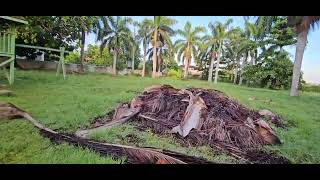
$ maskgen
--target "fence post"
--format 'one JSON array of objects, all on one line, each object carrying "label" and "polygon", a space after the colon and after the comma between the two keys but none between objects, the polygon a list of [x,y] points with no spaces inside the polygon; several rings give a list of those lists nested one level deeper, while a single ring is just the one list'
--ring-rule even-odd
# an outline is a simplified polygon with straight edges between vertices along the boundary
[{"label": "fence post", "polygon": [[62,70],[62,71],[64,79],[66,78],[66,73],[64,61],[64,57],[65,47],[60,47],[60,58],[58,64],[56,75],[57,76],[59,75],[61,68]]},{"label": "fence post", "polygon": [[15,74],[14,76],[15,66],[14,68],[15,60],[15,34],[12,34],[10,37],[10,45],[9,49],[10,47],[10,52],[12,55],[12,61],[10,62],[9,83],[11,86],[14,82],[14,78]]},{"label": "fence post", "polygon": [[64,79],[66,78],[66,73],[64,61],[64,55],[65,47],[60,47],[60,58],[62,70]]}]

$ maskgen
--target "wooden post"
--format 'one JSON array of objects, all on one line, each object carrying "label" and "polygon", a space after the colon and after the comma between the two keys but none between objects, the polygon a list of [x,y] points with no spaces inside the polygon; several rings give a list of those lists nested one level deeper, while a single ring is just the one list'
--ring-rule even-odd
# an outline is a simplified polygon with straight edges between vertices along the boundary
[{"label": "wooden post", "polygon": [[62,69],[64,79],[66,79],[66,73],[64,61],[64,55],[65,47],[60,47],[60,58]]},{"label": "wooden post", "polygon": [[60,72],[61,66],[61,58],[60,58],[58,63],[57,68],[56,76],[58,76]]},{"label": "wooden post", "polygon": [[64,57],[65,47],[60,47],[60,58],[58,64],[56,76],[58,76],[59,73],[62,68],[63,78],[66,79],[66,73],[64,61]]},{"label": "wooden post", "polygon": [[14,82],[14,73],[15,69],[14,65],[15,61],[15,34],[12,34],[9,41],[10,41],[10,47],[8,46],[10,49],[10,53],[12,53],[12,61],[10,62],[9,83],[11,86]]}]

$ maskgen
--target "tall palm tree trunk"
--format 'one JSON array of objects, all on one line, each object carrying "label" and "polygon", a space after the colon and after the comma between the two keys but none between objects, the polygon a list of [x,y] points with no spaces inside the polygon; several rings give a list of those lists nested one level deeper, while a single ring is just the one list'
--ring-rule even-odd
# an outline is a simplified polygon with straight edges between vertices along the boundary
[{"label": "tall palm tree trunk", "polygon": [[117,61],[116,63],[117,59],[117,52],[118,51],[114,50],[113,55],[113,73],[115,76],[117,72],[116,71],[116,67]]},{"label": "tall palm tree trunk", "polygon": [[234,76],[233,83],[236,84],[238,79],[238,72],[239,74],[238,70],[240,63],[240,61],[238,55],[236,55],[236,59],[234,69]]},{"label": "tall palm tree trunk", "polygon": [[189,60],[187,57],[186,60],[184,70],[184,79],[187,79],[188,75],[188,68]]},{"label": "tall palm tree trunk", "polygon": [[243,75],[243,69],[246,65],[247,61],[247,55],[245,54],[242,65],[241,66],[240,70],[239,85],[242,85],[243,78],[242,73]]},{"label": "tall palm tree trunk", "polygon": [[[236,84],[238,77],[238,64],[236,64],[234,71],[234,76],[233,83]],[[237,61],[238,63],[238,60]]]},{"label": "tall palm tree trunk", "polygon": [[147,51],[145,46],[144,51],[143,63],[142,76],[143,77],[145,77],[145,69],[146,63],[146,59]]},{"label": "tall palm tree trunk", "polygon": [[157,35],[157,31],[158,30],[154,31],[154,35],[153,39],[154,39],[153,56],[153,67],[152,74],[152,78],[156,78],[157,76],[157,70],[156,72],[157,64],[157,49],[156,51],[157,45],[157,39],[158,33]]},{"label": "tall palm tree trunk", "polygon": [[162,60],[160,56],[160,51],[159,49],[157,56],[157,68],[158,66],[157,71],[157,77],[160,77],[161,73],[161,68]]},{"label": "tall palm tree trunk", "polygon": [[307,30],[303,31],[298,34],[296,51],[295,54],[295,58],[293,70],[293,75],[291,89],[290,96],[298,96],[299,79],[300,79],[301,66],[303,57],[303,55],[307,40]]},{"label": "tall palm tree trunk", "polygon": [[83,66],[84,58],[84,53],[85,39],[85,33],[84,29],[82,29],[81,36],[81,44],[80,59],[80,71],[83,72],[84,70],[84,64]]},{"label": "tall palm tree trunk", "polygon": [[156,47],[153,47],[153,67],[152,74],[152,78],[156,78],[156,75],[157,71],[156,73],[157,63],[157,58],[156,51]]},{"label": "tall palm tree trunk", "polygon": [[208,82],[212,82],[212,76],[214,61],[215,57],[213,53],[211,60],[209,68],[208,81]]},{"label": "tall palm tree trunk", "polygon": [[218,73],[219,69],[220,59],[221,47],[222,43],[220,41],[219,48],[217,55],[217,61],[216,66],[214,83],[217,84],[218,80]]}]

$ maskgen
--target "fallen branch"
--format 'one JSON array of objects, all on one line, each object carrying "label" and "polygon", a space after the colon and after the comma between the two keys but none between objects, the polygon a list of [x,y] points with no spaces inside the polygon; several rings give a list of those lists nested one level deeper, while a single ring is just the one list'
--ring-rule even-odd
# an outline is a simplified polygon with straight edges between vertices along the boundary
[{"label": "fallen branch", "polygon": [[111,128],[115,126],[123,123],[128,121],[129,120],[137,114],[139,113],[139,110],[136,111],[130,115],[121,119],[112,121],[105,124],[105,125],[95,128],[91,129],[81,130],[76,131],[75,135],[79,137],[83,137],[83,138],[87,136],[89,134],[96,131],[105,130]]},{"label": "fallen branch", "polygon": [[152,164],[179,164],[194,163],[209,164],[214,162],[207,161],[201,158],[194,157],[171,151],[152,148],[142,148],[116,144],[104,143],[94,141],[72,135],[65,134],[56,132],[46,127],[34,119],[26,112],[9,103],[0,103],[0,118],[7,118],[11,119],[18,118],[24,118],[31,122],[35,127],[39,129],[42,136],[49,138],[53,142],[57,143],[66,142],[73,145],[88,148],[103,155],[111,155],[116,158],[121,158],[126,157],[128,163],[137,164],[137,163]]},{"label": "fallen branch", "polygon": [[150,120],[156,122],[160,122],[156,119],[142,114],[140,114],[137,116],[148,120]]}]

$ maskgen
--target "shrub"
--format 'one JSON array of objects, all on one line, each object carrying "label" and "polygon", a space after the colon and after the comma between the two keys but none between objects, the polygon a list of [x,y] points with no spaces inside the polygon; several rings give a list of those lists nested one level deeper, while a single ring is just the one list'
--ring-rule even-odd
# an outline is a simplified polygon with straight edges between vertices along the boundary
[{"label": "shrub", "polygon": [[67,63],[79,63],[80,59],[80,53],[77,51],[73,52],[72,52],[67,55],[64,60],[66,64]]},{"label": "shrub", "polygon": [[307,84],[303,86],[302,89],[303,91],[310,92],[316,92],[320,93],[320,85],[309,85]]},{"label": "shrub", "polygon": [[[290,88],[291,84],[293,69],[293,64],[290,60],[287,54],[279,54],[274,57],[270,59],[266,59],[263,63],[260,63],[256,65],[249,65],[244,68],[243,77],[244,81],[250,86],[256,86],[265,87],[273,89],[286,89]],[[302,76],[301,74],[300,85],[302,82]]]},{"label": "shrub", "polygon": [[181,70],[181,69],[176,70],[174,69],[170,69],[167,74],[168,77],[176,78],[181,79],[183,75],[182,71]]}]

